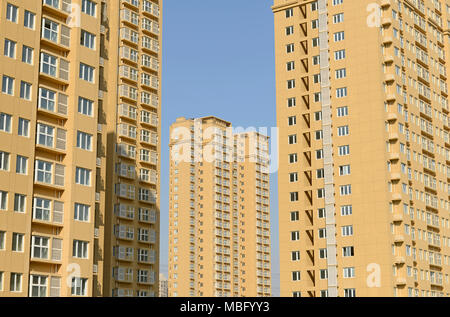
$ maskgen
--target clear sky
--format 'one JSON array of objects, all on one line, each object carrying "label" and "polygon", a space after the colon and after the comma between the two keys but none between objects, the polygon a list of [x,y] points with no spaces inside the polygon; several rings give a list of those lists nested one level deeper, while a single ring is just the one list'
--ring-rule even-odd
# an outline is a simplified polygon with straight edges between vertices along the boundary
[{"label": "clear sky", "polygon": [[[161,166],[161,272],[167,276],[168,264],[168,230],[169,126],[180,116],[190,118],[214,115],[241,127],[276,127],[273,16],[271,9],[273,0],[163,0],[163,7],[162,115]],[[271,223],[273,292],[275,296],[279,295],[278,226],[277,174],[271,174]]]}]

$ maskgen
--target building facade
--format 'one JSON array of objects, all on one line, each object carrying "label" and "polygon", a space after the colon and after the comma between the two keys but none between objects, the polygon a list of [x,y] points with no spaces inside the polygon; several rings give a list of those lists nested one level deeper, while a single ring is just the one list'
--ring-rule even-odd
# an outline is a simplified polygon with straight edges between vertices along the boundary
[{"label": "building facade", "polygon": [[3,0],[0,9],[0,40],[4,49],[0,55],[0,73],[2,85],[0,102],[0,296],[156,296],[158,291],[159,235],[159,184],[158,177],[160,90],[161,1],[44,0],[40,1]]},{"label": "building facade", "polygon": [[279,205],[281,296],[293,297],[346,296],[448,296],[450,287],[449,164],[449,114],[447,86],[449,7],[445,1],[399,0],[363,1],[333,0],[304,1],[298,0],[274,0],[277,95],[277,120],[280,131]]},{"label": "building facade", "polygon": [[170,143],[171,159],[170,163],[169,234],[169,296],[221,297],[238,296],[271,296],[270,233],[268,155],[268,137],[255,132],[233,133],[230,123],[215,117],[205,117],[197,119],[178,118],[172,125],[170,131],[171,138]]}]

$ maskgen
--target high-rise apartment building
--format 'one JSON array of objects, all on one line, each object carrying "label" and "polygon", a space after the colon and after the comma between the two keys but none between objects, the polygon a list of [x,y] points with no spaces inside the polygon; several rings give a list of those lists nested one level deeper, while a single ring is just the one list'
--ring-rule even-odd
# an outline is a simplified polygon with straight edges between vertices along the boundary
[{"label": "high-rise apartment building", "polygon": [[161,274],[159,276],[159,297],[168,297],[168,280],[165,275]]},{"label": "high-rise apartment building", "polygon": [[256,132],[233,133],[231,123],[212,116],[197,119],[178,118],[172,125],[170,130],[171,140],[169,219],[169,296],[214,296],[218,297],[239,296],[271,296],[270,234],[268,154],[268,137]]},{"label": "high-rise apartment building", "polygon": [[450,262],[449,185],[450,173],[449,112],[447,82],[447,70],[449,50],[449,5],[443,0],[380,0],[374,1],[328,0],[309,1],[293,0],[274,0],[277,95],[277,120],[280,131],[279,158],[279,205],[281,296],[308,297],[331,296],[449,296]]},{"label": "high-rise apartment building", "polygon": [[144,1],[56,0],[27,1],[23,0],[1,1],[0,14],[0,79],[2,88],[0,100],[0,296],[157,296],[159,268],[159,183],[158,176],[160,94],[161,0]]}]

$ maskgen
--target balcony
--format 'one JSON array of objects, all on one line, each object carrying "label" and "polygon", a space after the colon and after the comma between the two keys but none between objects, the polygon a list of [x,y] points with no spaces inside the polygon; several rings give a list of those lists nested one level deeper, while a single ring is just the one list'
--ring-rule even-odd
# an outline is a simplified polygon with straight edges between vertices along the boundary
[{"label": "balcony", "polygon": [[403,220],[403,214],[399,213],[397,213],[393,215],[393,221],[396,222],[402,222]]},{"label": "balcony", "polygon": [[397,279],[396,277],[395,284],[397,286],[402,286],[406,285],[406,280],[407,279],[398,277]]},{"label": "balcony", "polygon": [[404,264],[405,262],[405,258],[402,256],[396,256],[394,260],[394,263],[397,265]]},{"label": "balcony", "polygon": [[69,69],[70,63],[66,60],[43,52],[41,53],[40,70],[40,77],[47,80],[59,85],[69,85]]},{"label": "balcony", "polygon": [[58,17],[66,19],[69,15],[71,12],[71,6],[72,0],[62,0],[58,1],[48,0],[43,0],[43,10],[51,13],[58,16]]},{"label": "balcony", "polygon": [[127,220],[134,220],[134,207],[127,206],[127,205],[120,204],[114,206],[114,210],[116,217]]},{"label": "balcony", "polygon": [[390,175],[390,179],[393,181],[398,181],[402,178],[401,177],[400,173],[391,173]]},{"label": "balcony", "polygon": [[388,84],[391,83],[393,83],[395,80],[395,76],[392,74],[386,74],[385,77],[384,82]]},{"label": "balcony", "polygon": [[384,46],[387,46],[393,43],[393,40],[391,36],[386,36],[383,38],[383,42],[382,42]]},{"label": "balcony", "polygon": [[58,23],[54,21],[44,17],[42,21],[41,43],[61,51],[68,52],[70,49],[70,28],[63,24]]},{"label": "balcony", "polygon": [[404,241],[404,236],[402,235],[395,235],[394,238],[394,242],[397,243],[403,243]]},{"label": "balcony", "polygon": [[386,27],[390,27],[388,26],[392,25],[392,21],[391,18],[385,17],[387,18],[383,18],[381,22],[381,25],[386,28]]}]

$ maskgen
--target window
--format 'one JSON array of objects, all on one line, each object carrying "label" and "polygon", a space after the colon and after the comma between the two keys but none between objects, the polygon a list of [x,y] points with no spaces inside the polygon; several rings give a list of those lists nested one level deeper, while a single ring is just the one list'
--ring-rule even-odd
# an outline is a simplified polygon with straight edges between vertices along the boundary
[{"label": "window", "polygon": [[33,29],[35,28],[35,14],[29,11],[25,10],[24,17],[24,25],[26,28]]},{"label": "window", "polygon": [[323,179],[324,177],[324,168],[320,168],[322,169],[317,169],[316,172],[316,178],[319,179]]},{"label": "window", "polygon": [[88,242],[76,240],[74,240],[73,243],[73,257],[77,258],[86,259],[88,258]]},{"label": "window", "polygon": [[77,131],[77,146],[78,148],[90,151],[92,150],[92,135],[88,134],[83,132]]},{"label": "window", "polygon": [[71,295],[74,296],[86,296],[87,294],[87,281],[89,281],[85,278],[80,278],[74,277],[72,278],[71,291]]},{"label": "window", "polygon": [[298,180],[298,173],[296,172],[292,173],[291,174],[290,172],[289,177],[290,182],[297,182]]},{"label": "window", "polygon": [[287,62],[286,67],[287,67],[287,71],[291,71],[295,69],[295,62],[293,61],[289,61],[291,62]]},{"label": "window", "polygon": [[333,15],[333,23],[335,24],[343,22],[344,18],[344,13],[341,13]]},{"label": "window", "polygon": [[315,19],[311,21],[311,28],[313,29],[317,29],[319,26],[319,20],[317,19]]},{"label": "window", "polygon": [[338,5],[343,3],[343,0],[333,0],[333,6]]},{"label": "window", "polygon": [[47,297],[47,276],[37,275],[31,275],[30,278],[30,297]]},{"label": "window", "polygon": [[9,162],[10,154],[5,152],[0,151],[0,170],[7,171],[9,170]]},{"label": "window", "polygon": [[353,288],[349,289],[344,289],[344,297],[356,297],[356,290]]},{"label": "window", "polygon": [[293,202],[298,201],[299,197],[298,192],[291,192],[290,195],[290,201]]},{"label": "window", "polygon": [[346,68],[342,68],[344,69],[339,69],[335,71],[336,79],[341,79],[346,77]]},{"label": "window", "polygon": [[81,45],[91,49],[95,50],[95,40],[96,36],[95,35],[84,30],[82,30],[81,33]]},{"label": "window", "polygon": [[294,30],[294,27],[293,26],[290,26],[286,27],[285,31],[287,36],[293,34]]},{"label": "window", "polygon": [[51,184],[52,180],[52,163],[47,162],[39,160],[36,160],[36,163],[35,178],[37,182],[43,182],[41,183]]},{"label": "window", "polygon": [[334,56],[336,61],[339,60],[345,59],[345,50],[339,50],[334,52]]},{"label": "window", "polygon": [[343,257],[350,257],[354,256],[354,247],[352,246],[346,246],[348,247],[343,247],[342,249],[343,253]]},{"label": "window", "polygon": [[351,225],[347,225],[349,226],[342,226],[341,229],[342,236],[352,236],[353,234],[353,226]]},{"label": "window", "polygon": [[87,222],[89,222],[89,220],[90,206],[82,204],[76,203],[75,202],[74,213],[74,219],[78,221]]},{"label": "window", "polygon": [[312,2],[311,5],[311,11],[316,11],[318,8],[318,1],[314,1],[316,2]]},{"label": "window", "polygon": [[328,270],[326,269],[321,269],[319,272],[320,276],[320,280],[321,279],[323,280],[328,278]]},{"label": "window", "polygon": [[22,290],[21,285],[22,287],[22,274],[18,273],[11,273],[10,278],[10,291],[13,292],[21,292]]},{"label": "window", "polygon": [[349,134],[349,127],[347,126],[340,126],[342,127],[338,127],[338,136],[345,136]]},{"label": "window", "polygon": [[344,88],[337,88],[336,91],[336,97],[338,98],[342,98],[347,96],[347,87],[342,87]]},{"label": "window", "polygon": [[6,18],[9,22],[10,21],[14,23],[17,23],[18,9],[19,8],[13,5],[8,3],[6,8]]},{"label": "window", "polygon": [[325,248],[321,249],[319,249],[319,258],[322,259],[326,259],[327,257],[327,249]]},{"label": "window", "polygon": [[292,116],[288,117],[288,125],[291,126],[296,125],[296,116]]},{"label": "window", "polygon": [[5,75],[3,76],[2,85],[2,92],[5,93],[3,94],[14,95],[14,78]]},{"label": "window", "polygon": [[26,200],[26,196],[21,194],[15,194],[14,201],[14,210],[15,212],[24,213],[25,211]]},{"label": "window", "polygon": [[286,51],[287,53],[291,53],[294,52],[294,44],[292,43],[288,44],[286,46]]},{"label": "window", "polygon": [[32,242],[31,257],[34,258],[44,259],[48,259],[49,255],[49,238],[47,237],[32,236]]},{"label": "window", "polygon": [[54,127],[39,123],[37,126],[37,133],[36,140],[37,144],[49,147],[53,147],[54,141]]},{"label": "window", "polygon": [[80,185],[89,186],[90,186],[90,182],[91,172],[90,170],[84,168],[76,167],[76,172],[75,183]]},{"label": "window", "polygon": [[55,43],[58,43],[59,24],[51,20],[44,18],[43,17],[42,33],[42,37],[51,41]]},{"label": "window", "polygon": [[296,99],[295,97],[293,98],[289,98],[287,101],[287,106],[290,107],[295,107],[296,105]]},{"label": "window", "polygon": [[28,159],[25,157],[18,155],[17,154],[16,165],[16,173],[19,174],[26,175],[27,173],[27,163]]},{"label": "window", "polygon": [[36,197],[34,198],[33,213],[33,219],[37,220],[46,221],[50,221],[51,206],[51,202],[50,200]]},{"label": "window", "polygon": [[342,32],[338,32],[334,33],[334,41],[337,42],[344,40],[345,36],[344,35],[344,31],[340,31]]},{"label": "window", "polygon": [[293,154],[289,154],[289,163],[296,163],[297,161],[297,154],[295,153]]},{"label": "window", "polygon": [[80,69],[79,78],[92,83],[94,82],[94,68],[88,65],[81,63],[80,64]]},{"label": "window", "polygon": [[314,113],[315,121],[321,121],[322,119],[322,113],[323,112],[319,111]]},{"label": "window", "polygon": [[319,208],[318,211],[318,218],[321,219],[326,218],[326,212],[325,208]]},{"label": "window", "polygon": [[18,134],[19,136],[28,137],[29,135],[29,124],[30,124],[29,120],[23,119],[24,118],[19,118],[18,127]]},{"label": "window", "polygon": [[300,251],[292,251],[291,254],[291,260],[294,261],[299,261],[300,259]]},{"label": "window", "polygon": [[79,97],[78,102],[78,112],[85,115],[90,116],[92,116],[93,110],[93,101],[86,99],[82,97]]},{"label": "window", "polygon": [[53,112],[55,111],[56,93],[53,91],[43,88],[39,88],[39,108],[45,110],[47,110]]},{"label": "window", "polygon": [[[4,250],[5,248],[5,237],[6,233],[4,231],[0,231],[0,250]],[[0,286],[1,288],[1,284],[0,282]]]},{"label": "window", "polygon": [[321,130],[317,130],[319,131],[315,131],[315,140],[321,140],[323,137],[323,131]]},{"label": "window", "polygon": [[293,16],[293,8],[290,8],[285,10],[286,18],[289,18]]},{"label": "window", "polygon": [[323,159],[323,149],[319,149],[321,150],[316,150],[316,159]]},{"label": "window", "polygon": [[300,271],[296,271],[292,272],[292,280],[295,281],[300,281]]},{"label": "window", "polygon": [[337,116],[340,117],[348,116],[348,107],[346,106],[342,107],[338,107],[337,110]]},{"label": "window", "polygon": [[32,85],[29,83],[22,81],[21,80],[20,94],[20,98],[27,100],[31,100],[31,89]]},{"label": "window", "polygon": [[320,64],[320,55],[317,55],[312,57],[312,61],[313,65],[317,65]]},{"label": "window", "polygon": [[5,38],[4,49],[4,55],[6,56],[14,59],[15,58],[16,46],[16,42],[6,39]]},{"label": "window", "polygon": [[44,73],[53,77],[56,77],[57,71],[57,58],[54,56],[50,55],[46,53],[41,53],[41,66],[40,70],[43,74]]},{"label": "window", "polygon": [[33,48],[23,45],[22,50],[22,62],[32,65],[33,63],[33,56],[34,52]]},{"label": "window", "polygon": [[344,166],[339,166],[339,175],[341,176],[350,175],[350,165],[342,165]]},{"label": "window", "polygon": [[318,47],[320,43],[319,41],[319,37],[315,37],[317,38],[313,38],[312,41],[312,47]]},{"label": "window", "polygon": [[12,251],[19,252],[23,252],[23,246],[24,238],[24,234],[17,233],[13,233],[12,246]]},{"label": "window", "polygon": [[338,151],[339,151],[339,155],[342,156],[349,155],[349,145],[345,145],[343,146],[339,146]]},{"label": "window", "polygon": [[288,142],[291,146],[292,145],[297,143],[297,135],[293,134],[295,135],[289,135],[288,138]]},{"label": "window", "polygon": [[313,77],[313,81],[316,85],[317,84],[321,82],[321,79],[320,74],[314,74]]},{"label": "window", "polygon": [[7,210],[7,205],[8,193],[5,191],[0,191],[0,210]]},{"label": "window", "polygon": [[290,213],[291,215],[291,221],[299,221],[299,213],[298,211],[294,211]]},{"label": "window", "polygon": [[343,274],[344,278],[354,278],[355,276],[355,268],[353,267],[345,267],[343,270]]},{"label": "window", "polygon": [[341,212],[341,216],[345,216],[352,215],[352,205],[345,205],[340,207]]},{"label": "window", "polygon": [[89,0],[83,0],[82,3],[82,12],[87,14],[88,15],[95,17],[96,15],[96,3],[93,2]]},{"label": "window", "polygon": [[343,185],[341,186],[340,187],[340,195],[343,196],[350,195],[351,193],[351,185]]},{"label": "window", "polygon": [[4,113],[0,113],[0,131],[6,132],[9,133],[11,132],[11,116],[9,115]]},{"label": "window", "polygon": [[320,228],[318,231],[318,237],[322,239],[326,238],[327,234],[326,228]]},{"label": "window", "polygon": [[292,80],[288,80],[287,83],[287,89],[291,89],[295,88],[295,79],[290,79]]},{"label": "window", "polygon": [[297,241],[301,238],[300,237],[299,231],[294,231],[292,232],[291,233],[291,241]]}]

